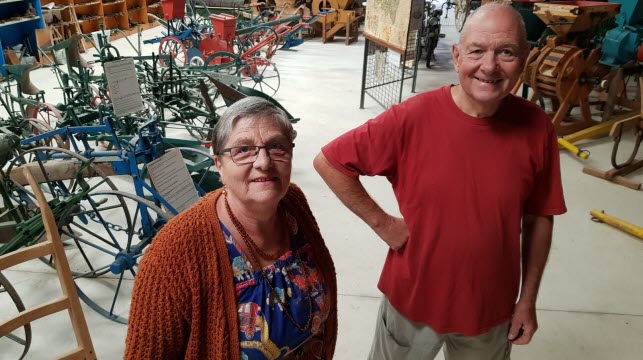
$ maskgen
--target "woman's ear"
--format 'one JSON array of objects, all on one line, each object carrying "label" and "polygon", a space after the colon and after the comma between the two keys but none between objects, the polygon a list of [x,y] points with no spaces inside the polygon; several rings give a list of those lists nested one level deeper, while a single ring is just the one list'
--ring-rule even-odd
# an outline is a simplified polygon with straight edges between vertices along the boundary
[{"label": "woman's ear", "polygon": [[224,184],[223,175],[223,167],[221,162],[219,158],[219,156],[215,155],[214,158],[214,162],[217,169],[219,173],[220,182],[223,184]]}]

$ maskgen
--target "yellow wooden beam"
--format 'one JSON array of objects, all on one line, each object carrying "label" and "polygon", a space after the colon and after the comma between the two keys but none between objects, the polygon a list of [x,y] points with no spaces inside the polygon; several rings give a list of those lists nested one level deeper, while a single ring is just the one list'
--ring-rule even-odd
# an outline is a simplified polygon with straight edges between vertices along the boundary
[{"label": "yellow wooden beam", "polygon": [[632,224],[612,216],[604,213],[604,212],[596,210],[591,210],[590,215],[598,220],[607,224],[637,237],[643,239],[643,228]]},{"label": "yellow wooden beam", "polygon": [[589,155],[589,151],[582,150],[568,141],[563,138],[558,138],[558,140],[559,148],[563,148],[568,150],[569,151],[573,154],[583,159],[588,159]]}]

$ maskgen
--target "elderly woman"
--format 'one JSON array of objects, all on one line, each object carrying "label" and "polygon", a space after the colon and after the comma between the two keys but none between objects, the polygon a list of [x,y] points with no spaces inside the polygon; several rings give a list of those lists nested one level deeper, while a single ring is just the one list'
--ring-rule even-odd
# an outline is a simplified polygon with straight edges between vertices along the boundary
[{"label": "elderly woman", "polygon": [[125,359],[332,359],[337,334],[336,283],[334,266],[302,190],[290,183],[293,148],[293,129],[284,112],[266,100],[250,96],[230,106],[215,127],[214,150],[216,162],[224,187],[209,194],[192,207],[169,221],[156,237],[141,262],[133,293],[126,345]]}]

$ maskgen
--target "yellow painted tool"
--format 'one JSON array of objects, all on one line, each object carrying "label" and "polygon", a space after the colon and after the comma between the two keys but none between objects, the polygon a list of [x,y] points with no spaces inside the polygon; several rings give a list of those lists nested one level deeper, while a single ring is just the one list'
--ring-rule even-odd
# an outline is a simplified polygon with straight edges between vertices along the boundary
[{"label": "yellow painted tool", "polygon": [[632,224],[607,214],[602,211],[595,210],[591,210],[592,219],[595,219],[600,222],[603,222],[613,227],[617,228],[621,230],[637,237],[643,239],[643,228]]},{"label": "yellow painted tool", "polygon": [[573,144],[563,138],[558,138],[558,142],[559,146],[566,149],[575,155],[583,159],[588,159],[590,152],[586,150],[582,150]]}]

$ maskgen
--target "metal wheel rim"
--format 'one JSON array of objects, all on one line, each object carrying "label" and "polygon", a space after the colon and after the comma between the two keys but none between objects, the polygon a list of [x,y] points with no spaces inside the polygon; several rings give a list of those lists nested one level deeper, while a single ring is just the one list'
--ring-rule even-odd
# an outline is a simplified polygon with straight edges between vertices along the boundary
[{"label": "metal wheel rim", "polygon": [[[161,40],[161,42],[159,45],[159,55],[171,55],[172,58],[176,66],[183,67],[187,62],[187,51],[185,47],[181,41],[175,37],[171,36],[167,36]],[[165,67],[168,67],[169,65],[165,60],[161,59],[160,64]]]},{"label": "metal wheel rim", "polygon": [[261,57],[253,57],[247,61],[247,65],[242,71],[241,84],[244,86],[253,88],[262,92],[271,97],[276,94],[280,86],[280,75],[275,63],[265,58]]}]

